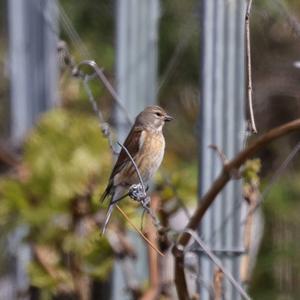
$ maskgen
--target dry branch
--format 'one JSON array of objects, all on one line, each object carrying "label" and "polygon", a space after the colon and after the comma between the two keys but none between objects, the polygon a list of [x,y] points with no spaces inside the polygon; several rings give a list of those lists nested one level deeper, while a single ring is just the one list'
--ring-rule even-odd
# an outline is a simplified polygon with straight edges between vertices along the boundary
[{"label": "dry branch", "polygon": [[248,126],[249,126],[248,130],[252,133],[257,133],[257,131],[254,116],[253,107],[252,90],[253,92],[252,82],[252,78],[251,59],[251,55],[250,24],[250,16],[252,5],[252,0],[248,0],[245,19],[246,43],[246,49],[247,69],[247,79],[248,83],[247,92],[248,98],[249,112],[250,118]]},{"label": "dry branch", "polygon": [[184,270],[184,249],[190,240],[191,237],[187,230],[196,230],[200,223],[205,213],[214,201],[216,197],[229,181],[231,178],[230,174],[235,170],[238,170],[246,160],[250,158],[259,150],[274,140],[295,131],[300,130],[300,119],[298,119],[273,129],[263,135],[250,145],[238,154],[237,154],[235,158],[229,161],[224,166],[220,174],[203,197],[199,200],[199,204],[196,210],[190,219],[185,231],[185,232],[180,235],[177,243],[173,248],[173,254],[175,258],[175,282],[179,300],[188,300],[189,298]]}]

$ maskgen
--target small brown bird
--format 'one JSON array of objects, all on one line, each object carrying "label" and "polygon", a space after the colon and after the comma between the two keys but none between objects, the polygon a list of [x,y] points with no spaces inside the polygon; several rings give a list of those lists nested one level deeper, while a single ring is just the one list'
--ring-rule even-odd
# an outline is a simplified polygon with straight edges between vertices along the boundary
[{"label": "small brown bird", "polygon": [[[136,117],[135,122],[124,143],[124,145],[134,160],[140,172],[142,178],[145,185],[147,185],[161,164],[164,155],[165,141],[162,131],[165,122],[171,121],[173,118],[166,113],[160,106],[148,106]],[[136,171],[130,159],[123,148],[122,149],[110,176],[108,184],[101,198],[102,202],[106,197],[111,196],[109,207],[107,212],[102,234],[104,234],[114,206],[122,196],[126,194],[131,185],[139,183],[139,179]]]}]

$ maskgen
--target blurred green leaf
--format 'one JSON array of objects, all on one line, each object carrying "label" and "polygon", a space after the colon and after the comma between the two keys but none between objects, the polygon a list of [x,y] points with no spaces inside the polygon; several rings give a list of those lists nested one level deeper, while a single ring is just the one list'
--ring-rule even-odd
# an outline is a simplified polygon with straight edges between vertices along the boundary
[{"label": "blurred green leaf", "polygon": [[[57,109],[42,116],[35,129],[32,130],[25,143],[22,167],[24,172],[23,176],[3,177],[0,181],[0,225],[10,225],[12,230],[18,226],[26,226],[28,233],[25,238],[36,247],[51,245],[51,251],[57,255],[57,261],[48,262],[51,267],[51,272],[37,260],[33,260],[28,269],[31,284],[42,289],[45,300],[50,295],[61,290],[72,289],[73,279],[67,257],[71,256],[75,263],[81,264],[81,269],[94,278],[103,279],[108,275],[112,265],[112,252],[107,240],[99,237],[99,229],[93,217],[99,209],[99,191],[104,189],[111,166],[111,156],[106,139],[101,136],[97,119],[86,114]],[[84,199],[79,203],[83,203],[87,210],[83,213],[78,206],[78,199]],[[97,188],[93,187],[96,182]],[[15,218],[15,222],[10,221]]]}]

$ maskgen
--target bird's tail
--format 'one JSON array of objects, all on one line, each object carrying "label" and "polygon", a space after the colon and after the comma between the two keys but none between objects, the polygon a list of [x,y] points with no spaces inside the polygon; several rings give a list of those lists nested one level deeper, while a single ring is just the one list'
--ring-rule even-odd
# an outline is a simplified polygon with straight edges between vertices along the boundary
[{"label": "bird's tail", "polygon": [[106,216],[102,231],[102,235],[104,235],[106,230],[106,228],[108,224],[110,218],[114,207],[116,205],[114,204],[110,204],[108,210],[106,214]]},{"label": "bird's tail", "polygon": [[104,192],[101,196],[100,198],[100,202],[103,202],[108,195],[113,194],[113,185],[111,181],[110,181],[106,188]]}]

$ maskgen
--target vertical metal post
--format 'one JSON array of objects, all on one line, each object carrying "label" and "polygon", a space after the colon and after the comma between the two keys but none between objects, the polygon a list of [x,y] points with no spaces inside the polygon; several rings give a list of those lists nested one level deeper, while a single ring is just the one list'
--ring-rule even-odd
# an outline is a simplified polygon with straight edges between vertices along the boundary
[{"label": "vertical metal post", "polygon": [[[201,0],[202,51],[201,58],[201,91],[200,140],[200,175],[199,190],[200,196],[205,193],[222,168],[222,162],[216,153],[207,147],[212,144],[218,146],[228,158],[232,158],[241,148],[245,123],[244,118],[244,18],[245,8],[244,1],[240,0],[225,1],[221,0]],[[241,215],[241,187],[239,182],[230,182],[206,214],[200,227],[199,231],[212,250],[218,250],[218,254],[226,267],[238,281],[239,278],[239,254],[242,249],[242,244],[240,223]],[[206,256],[202,253],[200,257],[200,263],[201,277],[206,284],[199,284],[201,299],[210,299],[213,292],[212,284],[215,267]],[[239,296],[230,283],[225,280],[223,289],[224,299],[239,299]]]},{"label": "vertical metal post", "polygon": [[[57,81],[58,71],[56,59],[57,55],[57,47],[56,34],[53,28],[56,28],[56,19],[57,15],[56,6],[56,0],[7,0],[8,13],[9,35],[9,55],[11,103],[11,139],[15,144],[19,144],[23,139],[26,133],[32,126],[40,113],[48,109],[53,106],[57,99]],[[7,297],[4,299],[10,299],[19,298],[18,293],[24,293],[28,287],[27,269],[27,265],[31,255],[29,247],[22,243],[22,241],[27,232],[27,228],[23,227],[17,229],[14,235],[10,236],[10,241],[8,246],[15,262],[14,274],[10,274],[10,278],[14,293],[14,297]]]},{"label": "vertical metal post", "polygon": [[[132,121],[136,115],[148,105],[156,103],[157,75],[157,63],[159,7],[159,0],[117,0],[117,7],[116,15],[117,41],[116,71],[117,83],[117,90],[119,95],[128,111]],[[136,267],[136,282],[141,283],[147,278],[147,254],[144,245],[133,232],[131,235],[139,256],[139,261]],[[125,283],[120,264],[116,262],[113,279],[113,299],[131,299],[124,296]],[[123,141],[129,131],[129,127],[122,112],[116,106],[116,121],[118,132],[119,140]]]},{"label": "vertical metal post", "polygon": [[[132,118],[146,106],[156,102],[157,70],[157,51],[159,8],[159,0],[118,0],[116,17],[117,23],[117,49],[116,64],[117,90],[119,95]],[[126,120],[122,112],[117,111],[116,118],[120,137],[125,137],[128,131],[128,127],[126,128]]]},{"label": "vertical metal post", "polygon": [[57,69],[56,56],[57,38],[53,28],[56,28],[56,19],[57,15],[55,1],[49,0],[30,0],[26,1],[18,0],[10,0],[8,3],[9,27],[9,52],[11,92],[11,136],[13,141],[18,142],[23,138],[27,130],[31,128],[36,119],[39,114],[54,105],[57,99]]}]

